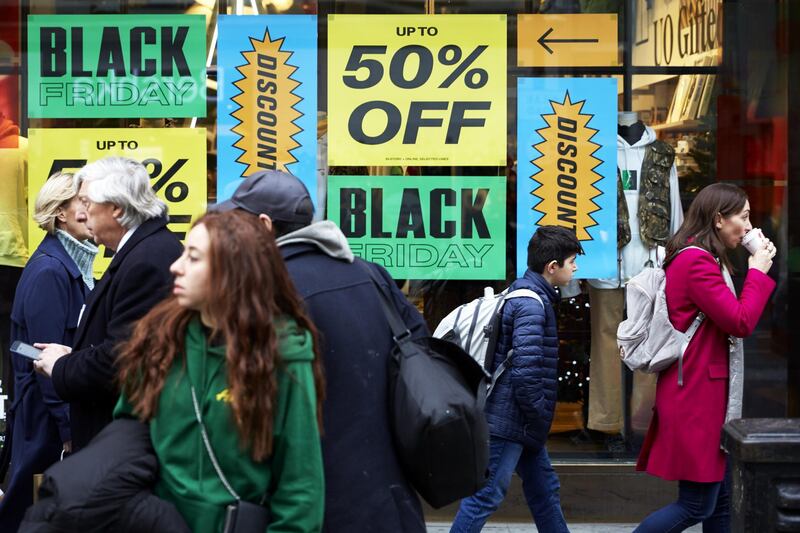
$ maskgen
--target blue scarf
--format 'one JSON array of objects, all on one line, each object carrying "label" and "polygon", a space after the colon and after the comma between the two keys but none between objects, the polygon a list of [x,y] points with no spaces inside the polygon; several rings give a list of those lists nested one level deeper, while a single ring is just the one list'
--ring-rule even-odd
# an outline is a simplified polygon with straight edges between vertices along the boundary
[{"label": "blue scarf", "polygon": [[56,228],[56,236],[69,256],[73,259],[81,274],[83,280],[91,291],[94,287],[95,282],[92,273],[93,261],[99,249],[88,241],[79,241],[65,231]]}]

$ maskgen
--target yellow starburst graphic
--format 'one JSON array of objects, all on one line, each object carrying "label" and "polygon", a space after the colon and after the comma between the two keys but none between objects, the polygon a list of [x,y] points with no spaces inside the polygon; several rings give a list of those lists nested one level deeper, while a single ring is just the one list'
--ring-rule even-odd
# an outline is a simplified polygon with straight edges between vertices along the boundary
[{"label": "yellow starburst graphic", "polygon": [[298,67],[288,64],[293,53],[281,50],[285,38],[272,40],[267,29],[262,40],[251,38],[252,51],[241,52],[247,63],[236,68],[243,78],[233,84],[242,92],[231,99],[240,107],[231,114],[240,122],[231,130],[240,137],[233,146],[243,151],[236,161],[247,165],[244,176],[260,170],[274,169],[287,171],[287,165],[298,161],[291,151],[300,146],[294,137],[303,130],[294,122],[303,115],[294,107],[302,100],[294,92],[301,84],[291,77]]},{"label": "yellow starburst graphic", "polygon": [[590,215],[601,208],[593,200],[602,193],[594,185],[603,177],[594,170],[603,162],[593,155],[601,146],[591,140],[598,130],[588,127],[593,115],[580,113],[585,101],[572,103],[567,90],[563,102],[551,101],[552,114],[541,115],[547,126],[536,131],[544,139],[533,147],[542,154],[531,162],[540,170],[530,177],[538,185],[530,192],[540,200],[533,208],[542,215],[536,224],[563,226],[574,230],[579,240],[593,240],[587,229],[598,224]]}]

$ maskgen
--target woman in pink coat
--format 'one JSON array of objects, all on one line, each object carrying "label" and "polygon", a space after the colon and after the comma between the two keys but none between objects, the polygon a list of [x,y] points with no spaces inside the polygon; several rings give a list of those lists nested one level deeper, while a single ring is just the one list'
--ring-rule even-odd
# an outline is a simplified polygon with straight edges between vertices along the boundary
[{"label": "woman in pink coat", "polygon": [[[670,320],[678,331],[686,331],[700,311],[705,317],[684,353],[682,386],[678,385],[678,365],[674,364],[659,374],[654,415],[638,460],[637,469],[662,478],[679,481],[679,496],[677,501],[649,515],[635,531],[644,533],[681,531],[702,521],[704,533],[729,531],[730,476],[726,474],[726,456],[719,446],[724,421],[741,416],[742,370],[741,338],[752,333],[775,285],[767,275],[776,251],[771,241],[764,239],[763,247],[751,255],[741,296],[736,296],[729,273],[731,266],[726,252],[740,245],[745,234],[753,228],[749,219],[750,208],[746,193],[736,186],[720,183],[703,188],[691,205],[682,226],[667,245],[666,274],[666,297]],[[678,253],[687,246],[697,247]]]}]

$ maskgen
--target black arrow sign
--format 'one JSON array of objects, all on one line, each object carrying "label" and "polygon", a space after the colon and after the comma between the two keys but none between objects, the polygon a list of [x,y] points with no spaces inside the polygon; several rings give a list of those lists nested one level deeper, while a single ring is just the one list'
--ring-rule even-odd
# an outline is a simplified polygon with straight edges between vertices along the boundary
[{"label": "black arrow sign", "polygon": [[553,32],[553,28],[551,27],[536,41],[550,54],[554,54],[553,50],[546,43],[598,43],[600,39],[553,39],[555,38],[547,39],[547,37]]}]

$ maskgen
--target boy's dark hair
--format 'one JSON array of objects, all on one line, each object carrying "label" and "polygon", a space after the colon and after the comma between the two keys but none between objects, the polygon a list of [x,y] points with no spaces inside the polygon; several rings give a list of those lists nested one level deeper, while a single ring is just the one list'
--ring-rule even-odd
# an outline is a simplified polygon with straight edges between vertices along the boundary
[{"label": "boy's dark hair", "polygon": [[562,268],[565,260],[573,254],[582,255],[584,251],[574,232],[564,227],[559,226],[547,225],[538,228],[529,241],[527,251],[527,263],[529,270],[542,275],[547,264],[554,260]]}]

